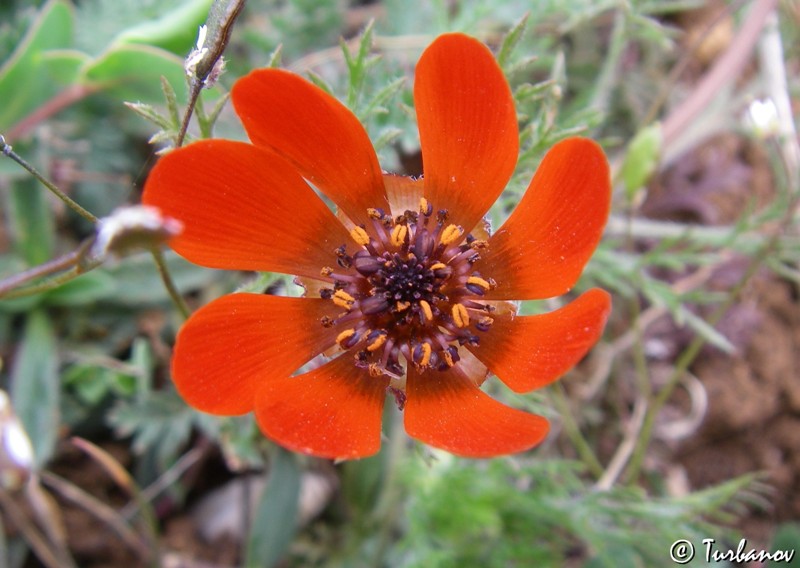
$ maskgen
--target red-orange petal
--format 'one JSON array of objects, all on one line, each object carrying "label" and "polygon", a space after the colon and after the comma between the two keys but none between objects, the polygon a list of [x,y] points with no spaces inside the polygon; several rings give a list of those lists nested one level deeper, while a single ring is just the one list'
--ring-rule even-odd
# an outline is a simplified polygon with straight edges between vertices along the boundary
[{"label": "red-orange petal", "polygon": [[497,287],[486,294],[487,299],[525,300],[552,297],[565,293],[574,285],[600,240],[609,213],[611,189],[608,163],[602,150],[595,142],[582,138],[571,138],[558,143],[546,154],[521,201],[508,219],[490,239],[488,251],[481,252],[482,259],[475,264],[475,269],[497,281]]},{"label": "red-orange petal", "polygon": [[419,211],[420,199],[423,195],[424,183],[422,179],[417,179],[405,176],[385,174],[384,179],[388,200],[390,204],[392,215],[396,217],[402,215],[406,210]]},{"label": "red-orange petal", "polygon": [[235,83],[232,91],[233,104],[252,142],[257,145],[268,147],[287,159],[310,181],[341,208],[350,219],[357,223],[368,223],[367,208],[382,208],[389,211],[377,156],[365,130],[353,113],[332,96],[298,75],[277,69],[262,69],[253,71]]},{"label": "red-orange petal", "polygon": [[331,459],[355,459],[373,455],[380,449],[382,408],[388,383],[386,379],[371,377],[367,370],[356,368],[352,355],[345,353],[327,364],[302,375],[265,382],[259,390],[256,403],[256,419],[264,434],[290,450]]},{"label": "red-orange petal", "polygon": [[291,298],[242,293],[224,296],[206,305],[192,315],[178,333],[172,364],[172,376],[178,391],[188,404],[204,412],[222,415],[244,414],[253,410],[257,391],[266,383],[288,376],[316,355],[334,343],[336,335],[340,330],[335,327],[325,328],[320,322],[320,317],[333,315],[338,311],[331,301],[307,298]]},{"label": "red-orange petal", "polygon": [[495,316],[491,329],[480,336],[480,346],[467,346],[494,373],[514,392],[525,392],[542,387],[556,380],[581,360],[601,336],[611,309],[611,296],[602,289],[591,289],[565,306],[553,312],[530,316],[515,316],[508,314]]},{"label": "red-orange petal", "polygon": [[334,249],[352,240],[334,215],[288,162],[269,152],[246,143],[221,140],[205,140],[173,151],[160,159],[149,176],[145,186],[143,202],[160,208],[162,212],[183,222],[185,230],[169,242],[178,253],[195,263],[214,268],[279,272],[317,277],[321,268],[335,261]]},{"label": "red-orange petal", "polygon": [[518,156],[518,129],[513,99],[509,86],[493,55],[485,45],[466,35],[456,33],[439,36],[423,53],[416,67],[414,98],[420,135],[426,197],[436,209],[448,209],[451,223],[462,225],[467,231],[475,226],[504,189],[514,170]]},{"label": "red-orange petal", "polygon": [[456,368],[444,372],[430,371],[420,374],[409,365],[407,387],[407,400],[405,408],[405,427],[408,434],[430,445],[464,457],[485,458],[527,450],[541,442],[549,431],[549,424],[543,417],[527,413],[507,406],[493,399],[482,391]]}]

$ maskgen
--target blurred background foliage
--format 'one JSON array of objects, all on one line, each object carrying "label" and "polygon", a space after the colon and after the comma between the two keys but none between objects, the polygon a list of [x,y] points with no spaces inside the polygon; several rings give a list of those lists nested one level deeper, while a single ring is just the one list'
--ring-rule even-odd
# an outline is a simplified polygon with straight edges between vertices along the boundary
[{"label": "blurred background foliage", "polygon": [[[764,322],[744,308],[767,303],[751,291],[767,282],[783,292],[784,328],[763,328],[769,343],[796,336],[800,248],[795,211],[799,191],[793,108],[797,109],[800,11],[792,2],[776,3],[778,19],[763,19],[740,63],[727,58],[741,39],[736,33],[771,2],[704,2],[700,0],[432,0],[249,0],[235,25],[219,85],[202,92],[188,140],[210,135],[245,139],[225,96],[235,79],[256,67],[275,64],[305,75],[346,102],[366,125],[385,169],[415,175],[421,171],[411,92],[414,62],[436,35],[453,29],[476,35],[493,48],[513,87],[520,122],[521,152],[516,174],[489,216],[497,228],[518,202],[544,152],[556,141],[580,133],[603,143],[615,174],[614,206],[605,238],[577,288],[599,285],[614,293],[615,309],[603,343],[559,384],[527,396],[512,395],[494,380],[486,384],[494,396],[552,419],[554,431],[543,446],[525,454],[488,461],[469,461],[411,443],[398,425],[398,412],[387,408],[383,449],[373,459],[337,464],[290,454],[262,438],[250,417],[220,419],[198,414],[180,401],[169,381],[169,351],[183,318],[162,281],[162,267],[192,308],[240,287],[297,295],[292,279],[272,274],[242,275],[201,269],[166,251],[160,266],[147,251],[112,260],[79,276],[53,270],[20,286],[0,288],[0,384],[11,397],[0,409],[2,436],[0,566],[668,566],[670,544],[684,538],[700,547],[704,537],[734,549],[743,535],[755,546],[793,548],[800,542],[797,525],[800,455],[796,434],[779,439],[776,419],[795,433],[800,412],[793,362],[778,372],[773,413],[766,418],[747,409],[770,387],[745,384],[724,367],[706,380],[702,361],[741,361],[755,369],[752,341]],[[189,95],[184,65],[212,0],[5,0],[0,9],[0,135],[42,174],[97,218],[138,200],[143,181],[159,150],[174,144]],[[77,251],[96,230],[10,159],[0,160],[0,286],[29,269]],[[773,449],[771,461],[727,467],[738,452],[752,452],[748,432]],[[10,445],[20,423],[32,443],[34,460],[12,476],[19,457]],[[710,99],[696,111],[684,106],[718,65],[723,65]],[[554,309],[559,301],[525,302],[524,313]],[[694,450],[710,456],[697,473],[688,457]],[[795,102],[788,112],[777,102],[782,97]],[[721,471],[704,478],[702,467]]]}]

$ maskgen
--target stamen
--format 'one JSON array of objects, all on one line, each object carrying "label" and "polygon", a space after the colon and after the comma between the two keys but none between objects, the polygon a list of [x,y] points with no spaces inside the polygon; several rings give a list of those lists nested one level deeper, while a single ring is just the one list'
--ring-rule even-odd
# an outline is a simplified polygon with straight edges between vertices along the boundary
[{"label": "stamen", "polygon": [[399,313],[400,312],[404,311],[410,307],[410,302],[405,301],[403,302],[397,302],[396,305],[396,309]]},{"label": "stamen", "polygon": [[379,257],[374,257],[369,251],[363,250],[359,250],[353,257],[353,266],[362,276],[369,276],[379,271],[384,266],[384,261]]},{"label": "stamen", "polygon": [[389,306],[389,302],[385,296],[381,295],[374,295],[366,298],[360,301],[359,308],[364,315],[373,315],[385,311]]},{"label": "stamen", "polygon": [[325,266],[327,267],[323,267],[320,271],[320,275],[327,278],[331,276],[334,272],[332,267]]},{"label": "stamen", "polygon": [[492,287],[490,282],[480,277],[476,276],[470,276],[467,280],[466,287],[471,291],[479,295],[483,295],[485,292],[489,291]]},{"label": "stamen", "polygon": [[432,204],[424,197],[420,197],[419,209],[420,213],[421,213],[427,217],[431,216],[433,209]]},{"label": "stamen", "polygon": [[348,329],[338,334],[335,341],[343,349],[348,349],[352,347],[356,344],[358,340],[358,336],[355,329]]},{"label": "stamen", "polygon": [[343,290],[339,289],[334,294],[332,298],[334,304],[345,309],[349,311],[352,307],[355,302],[355,298]]},{"label": "stamen", "polygon": [[428,302],[424,300],[420,300],[419,305],[426,320],[432,322],[433,316],[432,308]]},{"label": "stamen", "polygon": [[489,330],[494,321],[492,317],[485,316],[480,319],[475,325],[477,330],[485,332]]},{"label": "stamen", "polygon": [[387,332],[383,330],[374,330],[367,335],[367,349],[369,352],[373,352],[379,349],[386,343],[388,336]]},{"label": "stamen", "polygon": [[462,236],[463,232],[463,228],[454,224],[450,224],[442,231],[440,243],[446,246],[451,244],[457,241]]},{"label": "stamen", "polygon": [[466,328],[469,324],[469,315],[465,306],[461,304],[454,304],[452,307],[452,315],[455,325],[460,328]]},{"label": "stamen", "polygon": [[407,225],[402,224],[398,224],[392,229],[391,236],[391,244],[394,246],[399,248],[402,247],[405,242],[406,238],[408,234],[408,229]]},{"label": "stamen", "polygon": [[357,226],[350,231],[351,236],[355,242],[361,246],[365,246],[369,245],[370,241],[369,235],[363,227]]},{"label": "stamen", "polygon": [[426,367],[430,364],[432,352],[432,346],[427,342],[423,342],[415,347],[413,354],[413,360],[416,365],[420,367]]}]

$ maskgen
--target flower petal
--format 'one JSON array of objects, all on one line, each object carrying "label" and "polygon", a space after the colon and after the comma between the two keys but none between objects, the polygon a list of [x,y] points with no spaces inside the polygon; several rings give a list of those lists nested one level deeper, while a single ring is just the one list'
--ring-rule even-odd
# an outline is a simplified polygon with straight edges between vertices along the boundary
[{"label": "flower petal", "polygon": [[214,268],[283,272],[318,277],[321,268],[335,261],[334,248],[351,241],[349,235],[335,216],[287,162],[274,154],[245,143],[220,140],[206,140],[175,150],[160,159],[149,176],[144,191],[143,202],[160,208],[162,212],[183,222],[184,231],[169,243],[180,254],[195,263]]},{"label": "flower petal", "polygon": [[439,37],[424,51],[417,65],[414,94],[423,160],[425,196],[437,210],[448,209],[451,222],[462,225],[467,231],[473,228],[502,192],[514,170],[518,155],[518,129],[513,99],[508,83],[490,50],[479,41],[462,34],[447,34]]},{"label": "flower petal", "polygon": [[178,391],[188,404],[204,412],[222,415],[236,415],[253,411],[257,391],[263,384],[287,376],[335,342],[336,335],[340,330],[335,327],[325,328],[320,322],[320,317],[335,315],[339,310],[330,302],[322,299],[292,298],[241,293],[224,296],[206,305],[192,315],[179,331],[172,360],[172,376]]},{"label": "flower petal", "polygon": [[420,374],[410,365],[408,370],[407,399],[405,410],[405,428],[409,435],[431,445],[464,457],[490,457],[527,450],[541,442],[549,430],[549,423],[542,417],[511,408],[493,399],[482,391],[455,367],[445,372],[431,371]]},{"label": "flower petal", "polygon": [[255,70],[235,83],[232,92],[233,104],[252,142],[257,145],[270,148],[291,162],[301,173],[334,202],[356,223],[367,222],[366,208],[383,208],[389,210],[377,156],[365,130],[354,114],[336,99],[300,76],[278,69]]},{"label": "flower petal", "polygon": [[611,309],[611,299],[608,293],[600,289],[591,289],[562,308],[552,312],[530,316],[515,316],[508,314],[495,316],[490,331],[480,336],[480,346],[468,346],[469,350],[484,363],[514,392],[525,392],[542,387],[556,380],[576,364],[600,338]]},{"label": "flower petal", "polygon": [[350,459],[368,457],[380,449],[382,411],[388,380],[371,377],[366,370],[357,368],[351,355],[346,353],[321,367],[295,377],[285,377],[263,383],[257,395],[256,418],[261,429],[269,437],[290,450],[332,459]]},{"label": "flower petal", "polygon": [[420,199],[423,195],[424,183],[422,179],[417,179],[406,176],[402,176],[389,174],[384,174],[384,182],[388,198],[391,208],[391,212],[394,217],[402,215],[407,210],[418,211],[420,204]]},{"label": "flower petal", "polygon": [[481,253],[482,258],[474,266],[486,277],[496,279],[497,287],[486,294],[486,299],[513,299],[520,300],[545,298],[563,294],[573,286],[600,240],[609,213],[611,188],[608,164],[601,148],[593,141],[581,138],[571,138],[558,143],[546,154],[521,201],[508,219],[490,239],[488,251]]}]

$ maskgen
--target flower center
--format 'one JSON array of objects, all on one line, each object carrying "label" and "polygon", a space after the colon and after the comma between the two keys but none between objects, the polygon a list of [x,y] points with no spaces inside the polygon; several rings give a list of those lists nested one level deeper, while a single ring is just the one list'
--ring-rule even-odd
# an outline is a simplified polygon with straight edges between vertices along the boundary
[{"label": "flower center", "polygon": [[357,226],[350,232],[359,249],[350,256],[344,244],[335,251],[337,263],[342,270],[324,267],[320,275],[333,283],[333,288],[323,288],[321,295],[345,310],[336,320],[323,318],[323,326],[346,322],[352,324],[339,334],[336,341],[342,349],[356,348],[355,364],[368,369],[373,376],[389,375],[400,380],[404,373],[403,361],[414,365],[421,372],[430,369],[447,370],[460,362],[459,346],[480,344],[479,332],[488,332],[493,320],[488,314],[494,309],[480,298],[495,286],[495,282],[471,269],[488,243],[464,234],[462,227],[447,223],[448,211],[440,210],[434,217],[432,205],[422,197],[418,212],[408,210],[396,219],[378,209],[367,210],[372,226]]}]

